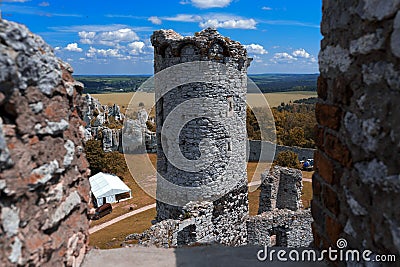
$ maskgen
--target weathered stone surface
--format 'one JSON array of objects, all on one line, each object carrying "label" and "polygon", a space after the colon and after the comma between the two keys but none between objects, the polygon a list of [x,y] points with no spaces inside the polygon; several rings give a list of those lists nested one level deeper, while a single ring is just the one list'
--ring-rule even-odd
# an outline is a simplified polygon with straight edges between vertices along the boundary
[{"label": "weathered stone surface", "polygon": [[391,36],[391,45],[392,53],[398,57],[400,58],[400,12],[397,12],[397,14],[393,23],[393,32]]},{"label": "weathered stone surface", "polygon": [[400,218],[399,208],[400,198],[400,135],[396,134],[400,129],[399,118],[397,108],[400,104],[400,17],[399,13],[400,1],[359,0],[361,1],[323,1],[323,17],[321,25],[323,36],[321,43],[320,62],[321,79],[327,82],[317,84],[325,94],[320,94],[319,105],[338,107],[343,113],[332,113],[332,119],[338,127],[332,127],[326,123],[327,116],[318,120],[316,145],[317,149],[315,161],[316,170],[313,176],[313,197],[312,205],[314,244],[321,249],[336,245],[337,238],[345,238],[350,249],[368,249],[377,254],[394,254],[399,258],[400,252],[398,229]]},{"label": "weathered stone surface", "polygon": [[60,204],[57,208],[54,213],[50,218],[44,225],[41,230],[46,230],[53,227],[57,224],[63,219],[70,214],[71,211],[81,203],[81,199],[79,195],[76,191],[73,191],[65,200],[65,201]]},{"label": "weathered stone surface", "polygon": [[63,163],[64,167],[70,166],[74,158],[75,152],[75,144],[70,140],[66,140],[65,144],[64,145],[65,150],[66,148],[66,153],[64,157]]},{"label": "weathered stone surface", "polygon": [[342,72],[346,72],[350,66],[352,62],[350,55],[348,50],[343,48],[339,45],[335,46],[328,46],[324,49],[320,51],[319,56],[319,65],[321,73],[328,73],[330,68],[334,69],[336,68],[338,69]]},{"label": "weathered stone surface", "polygon": [[[47,95],[51,95],[54,89],[61,81],[61,69],[57,58],[54,56],[52,48],[45,43],[41,37],[31,34],[25,26],[19,25],[4,20],[0,26],[0,32],[1,48],[3,51],[8,50],[8,53],[3,54],[0,63],[1,70],[0,83],[6,83],[9,88],[18,88],[23,91],[29,86],[37,86],[41,92]],[[9,46],[10,50],[7,49]]]},{"label": "weathered stone surface", "polygon": [[3,228],[8,238],[9,237],[16,235],[18,232],[19,225],[20,221],[19,212],[19,208],[18,208],[14,206],[12,207],[4,207],[3,206],[1,215],[2,223]]},{"label": "weathered stone surface", "polygon": [[0,119],[0,170],[4,169],[4,168],[8,167],[13,164],[10,155],[4,135],[3,130],[3,122],[1,118]]},{"label": "weathered stone surface", "polygon": [[386,2],[385,1],[373,0],[361,0],[363,1],[359,1],[358,12],[359,16],[364,19],[372,20],[376,20],[380,21],[392,15],[396,12],[400,6],[400,0],[394,0]]},{"label": "weathered stone surface", "polygon": [[366,54],[374,50],[377,50],[381,48],[384,43],[384,39],[382,35],[382,29],[379,29],[375,31],[377,32],[367,34],[355,40],[351,41],[350,46],[350,53],[353,54]]},{"label": "weathered stone surface", "polygon": [[[87,162],[83,153],[75,153],[75,147],[83,147],[80,128],[84,123],[79,117],[83,109],[80,83],[75,83],[71,75],[72,68],[53,55],[53,51],[41,38],[33,34],[24,26],[4,20],[0,20],[0,173],[0,258],[0,266],[78,266],[82,260],[88,244],[88,223],[86,212],[88,204],[89,186],[87,176],[89,172]],[[80,237],[72,245],[67,243],[68,239],[76,234]]]}]

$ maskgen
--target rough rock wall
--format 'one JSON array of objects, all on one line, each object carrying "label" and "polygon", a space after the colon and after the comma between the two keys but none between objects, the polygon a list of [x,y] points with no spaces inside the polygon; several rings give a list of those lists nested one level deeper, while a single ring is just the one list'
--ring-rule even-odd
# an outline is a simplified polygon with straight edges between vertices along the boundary
[{"label": "rough rock wall", "polygon": [[78,266],[83,259],[88,243],[88,222],[86,213],[89,200],[88,165],[83,150],[82,143],[84,131],[81,110],[81,98],[82,84],[75,82],[71,75],[72,68],[55,57],[52,49],[39,37],[33,34],[24,26],[0,19],[0,180],[0,266],[18,265],[47,266]]},{"label": "rough rock wall", "polygon": [[347,238],[348,247],[369,249],[375,253],[400,253],[400,120],[399,112],[400,96],[400,1],[351,0],[347,1],[332,1],[324,0],[323,5],[323,16],[321,27],[323,37],[319,59],[321,73],[318,83],[318,91],[319,101],[316,107],[317,126],[316,137],[317,150],[315,158],[316,172],[313,178],[313,190],[312,213],[315,221],[313,225],[314,243],[319,248],[333,246],[340,237]]},{"label": "rough rock wall", "polygon": [[[213,66],[214,69],[207,68],[203,69],[186,67],[183,74],[176,72],[167,78],[176,84],[181,84],[187,76],[197,77],[197,73],[201,72],[212,77],[213,83],[197,82],[185,83],[164,94],[161,89],[156,88],[156,99],[160,99],[156,102],[157,136],[157,171],[167,180],[176,185],[188,187],[197,187],[214,183],[217,188],[209,187],[206,193],[210,195],[219,194],[222,183],[226,183],[228,177],[236,179],[236,186],[230,191],[214,202],[213,221],[217,242],[229,245],[238,245],[246,243],[246,233],[245,218],[248,212],[246,165],[246,133],[245,126],[235,124],[231,127],[229,135],[223,126],[206,116],[194,119],[183,126],[179,138],[179,147],[185,158],[193,161],[199,158],[201,153],[199,148],[203,139],[208,139],[214,142],[212,146],[202,145],[208,148],[216,147],[219,153],[205,153],[204,165],[209,167],[204,170],[193,172],[185,171],[175,167],[167,158],[160,139],[167,140],[166,136],[160,137],[164,121],[180,104],[193,99],[204,98],[213,99],[215,106],[215,110],[222,111],[217,117],[226,119],[234,114],[245,123],[246,110],[247,66],[249,62],[246,51],[241,44],[221,35],[215,30],[209,28],[189,37],[183,37],[171,30],[164,30],[156,31],[151,38],[155,55],[154,68],[157,73],[167,68],[181,63],[197,61],[205,61],[224,64],[225,69]],[[157,220],[177,219],[181,212],[182,206],[173,206],[157,200]],[[202,111],[207,114],[207,106],[198,102],[189,109],[197,112]],[[163,186],[158,183],[157,190],[157,195],[168,194]],[[229,160],[234,167],[227,168]]]}]

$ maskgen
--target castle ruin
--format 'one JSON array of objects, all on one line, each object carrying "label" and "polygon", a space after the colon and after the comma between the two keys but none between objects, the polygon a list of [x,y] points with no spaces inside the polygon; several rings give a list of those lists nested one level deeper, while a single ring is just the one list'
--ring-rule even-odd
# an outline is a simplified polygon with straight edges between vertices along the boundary
[{"label": "castle ruin", "polygon": [[[245,127],[246,115],[247,68],[250,63],[245,49],[241,44],[226,37],[221,36],[216,30],[208,28],[190,37],[184,37],[171,30],[162,30],[154,32],[151,38],[155,54],[154,69],[156,75],[166,69],[182,63],[203,61],[222,64],[225,70],[219,66],[201,69],[197,69],[201,74],[213,76],[212,83],[200,82],[193,82],[180,85],[164,94],[161,89],[156,87],[157,160],[157,168],[158,174],[171,183],[184,187],[195,187],[215,183],[217,187],[210,186],[208,194],[219,194],[221,184],[229,177],[233,177],[235,184],[231,190],[212,202],[212,222],[217,242],[229,245],[238,245],[246,243],[245,218],[248,214],[247,180],[246,169],[246,131]],[[180,169],[170,162],[174,158],[167,158],[165,143],[174,138],[161,134],[167,117],[181,104],[193,100],[200,100],[188,109],[201,114],[184,125],[179,135],[179,149],[187,160],[195,161],[201,157],[207,164],[206,168],[193,172]],[[157,200],[157,220],[178,219],[182,212],[182,206],[172,205]],[[182,73],[174,72],[174,76],[168,76],[168,80],[174,80],[178,83],[190,76],[197,75],[196,68],[192,72],[188,66]],[[221,118],[228,120],[235,117],[240,121],[239,125],[231,125],[229,134],[217,120]],[[206,113],[210,111],[205,102],[199,101],[204,98],[211,99],[215,104],[214,109],[221,112],[208,118]],[[160,185],[160,179],[158,176],[157,196],[164,194],[176,194],[180,192],[167,192],[164,186]],[[209,151],[201,151],[202,147],[206,149],[212,147],[217,151],[217,156]],[[202,144],[203,139],[211,139],[212,145]]]},{"label": "castle ruin", "polygon": [[[319,101],[316,114],[318,123],[316,138],[317,150],[315,159],[316,172],[313,178],[313,198],[312,205],[314,245],[320,249],[335,247],[338,238],[346,238],[349,249],[369,249],[375,253],[391,253],[400,254],[399,181],[399,118],[397,110],[399,104],[400,50],[400,1],[353,0],[345,1],[327,1],[323,0],[323,18],[321,28],[323,36],[319,61],[321,73],[318,84]],[[24,26],[1,20],[0,25],[1,52],[0,101],[1,112],[0,137],[0,192],[1,196],[0,261],[1,266],[26,265],[39,266],[70,265],[79,266],[86,252],[88,235],[88,220],[86,214],[89,191],[87,179],[87,164],[82,148],[83,129],[80,92],[82,88],[71,76],[72,69],[68,64],[58,61],[51,49],[41,38],[30,33]],[[201,208],[198,203],[190,207],[181,208],[195,210],[209,214],[208,210],[215,207],[208,202]],[[193,240],[189,224],[185,235],[178,240]],[[113,250],[104,255],[122,255]],[[93,257],[101,259],[102,251]],[[140,252],[130,254],[140,258]],[[211,247],[207,252],[215,251],[215,247]],[[217,257],[210,256],[211,260],[217,261]]]}]

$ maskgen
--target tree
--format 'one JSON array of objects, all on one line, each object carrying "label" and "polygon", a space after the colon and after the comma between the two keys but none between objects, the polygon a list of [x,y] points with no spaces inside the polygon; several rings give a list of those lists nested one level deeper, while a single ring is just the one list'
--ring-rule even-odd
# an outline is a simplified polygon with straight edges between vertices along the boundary
[{"label": "tree", "polygon": [[261,133],[258,121],[257,120],[254,113],[251,109],[251,108],[247,106],[246,111],[246,124],[248,139],[253,140],[261,140]]},{"label": "tree", "polygon": [[85,149],[86,157],[89,163],[92,175],[97,174],[97,173],[102,171],[104,164],[104,150],[103,152],[101,141],[97,140],[88,140],[85,145]]},{"label": "tree", "polygon": [[283,151],[278,154],[274,162],[274,164],[279,166],[293,168],[301,169],[301,168],[300,164],[298,160],[298,155],[292,151],[288,151]]},{"label": "tree", "polygon": [[301,127],[295,127],[291,129],[290,128],[288,138],[287,142],[286,142],[288,146],[295,146],[302,147],[306,142],[304,131]]},{"label": "tree", "polygon": [[106,153],[103,151],[101,141],[97,140],[88,140],[85,145],[85,151],[87,159],[89,163],[92,176],[100,172],[115,174],[122,177],[124,173],[128,171],[128,168],[125,160],[124,155],[118,152],[110,152]]}]

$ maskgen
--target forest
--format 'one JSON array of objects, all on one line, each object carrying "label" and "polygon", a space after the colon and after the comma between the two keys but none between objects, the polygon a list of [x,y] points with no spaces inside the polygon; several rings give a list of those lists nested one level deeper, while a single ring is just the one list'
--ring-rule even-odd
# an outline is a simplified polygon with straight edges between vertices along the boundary
[{"label": "forest", "polygon": [[[262,93],[282,92],[301,91],[316,91],[318,74],[256,74],[247,76],[255,83]],[[84,93],[95,94],[109,93],[126,92],[133,92],[137,91],[141,84],[148,79],[151,75],[111,76],[86,76],[76,75],[74,78],[84,84]],[[249,93],[260,93],[251,89],[250,89]]]}]

